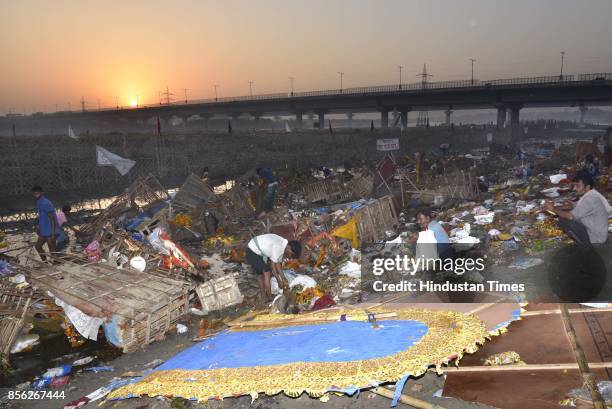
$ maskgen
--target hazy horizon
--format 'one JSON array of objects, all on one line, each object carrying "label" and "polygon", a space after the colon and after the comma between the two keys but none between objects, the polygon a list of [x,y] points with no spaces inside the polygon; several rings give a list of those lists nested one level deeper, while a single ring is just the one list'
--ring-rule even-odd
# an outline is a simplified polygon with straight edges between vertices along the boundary
[{"label": "hazy horizon", "polygon": [[459,3],[447,0],[427,1],[329,1],[231,0],[224,3],[186,0],[169,3],[160,1],[94,2],[24,0],[0,3],[4,21],[0,43],[3,60],[0,70],[0,113],[66,110],[79,108],[82,95],[91,109],[100,106],[131,105],[137,97],[140,104],[158,103],[158,93],[168,87],[177,100],[184,100],[184,87],[189,99],[214,97],[214,84],[218,84],[218,96],[249,95],[249,81],[253,81],[253,93],[288,92],[290,75],[295,77],[295,91],[339,88],[339,71],[343,71],[343,87],[398,83],[398,65],[403,65],[402,82],[415,82],[425,62],[435,81],[470,78],[470,58],[475,58],[475,78],[487,79],[560,73],[560,51],[566,51],[564,73],[612,72],[612,53],[610,49],[612,2],[603,0],[580,2],[566,0],[512,1],[467,0]]}]

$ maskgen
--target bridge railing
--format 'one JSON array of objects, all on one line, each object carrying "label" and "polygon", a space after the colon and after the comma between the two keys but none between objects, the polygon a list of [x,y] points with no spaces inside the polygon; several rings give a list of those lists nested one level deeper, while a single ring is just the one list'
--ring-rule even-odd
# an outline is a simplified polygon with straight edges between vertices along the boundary
[{"label": "bridge railing", "polygon": [[482,88],[516,86],[551,84],[562,84],[593,81],[612,81],[612,73],[595,73],[591,74],[542,76],[534,77],[524,77],[483,81],[477,79],[471,80],[465,80],[430,82],[421,82],[390,85],[323,90],[287,93],[280,93],[249,96],[228,97],[215,99],[194,100],[189,103],[205,103],[251,101],[279,99],[310,97],[357,95],[384,93],[395,93],[462,88]]},{"label": "bridge railing", "polygon": [[[170,104],[150,105],[145,106],[141,108],[151,108],[167,106],[182,106],[200,104],[229,103],[233,102],[282,100],[292,98],[299,98],[332,96],[336,97],[346,95],[354,96],[358,95],[386,93],[423,92],[430,90],[436,90],[466,88],[481,88],[506,87],[551,84],[567,84],[600,81],[612,81],[612,73],[593,73],[587,74],[542,76],[534,77],[524,77],[483,81],[477,79],[471,80],[442,81],[434,82],[421,82],[401,84],[350,88],[287,93],[276,93],[229,97],[200,99],[191,100],[186,103],[182,102],[175,102]],[[118,108],[104,108],[97,111],[116,111]]]},{"label": "bridge railing", "polygon": [[612,73],[593,73],[591,74],[581,74],[577,75],[578,79],[578,81],[612,81]]}]

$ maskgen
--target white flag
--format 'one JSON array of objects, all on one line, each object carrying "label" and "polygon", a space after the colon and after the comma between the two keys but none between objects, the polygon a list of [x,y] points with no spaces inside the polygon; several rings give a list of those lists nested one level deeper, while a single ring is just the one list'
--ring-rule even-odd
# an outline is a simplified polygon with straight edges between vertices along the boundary
[{"label": "white flag", "polygon": [[119,172],[123,176],[128,173],[131,169],[136,163],[135,161],[122,157],[111,152],[97,145],[96,148],[97,164],[101,166],[114,166]]},{"label": "white flag", "polygon": [[285,124],[285,129],[287,133],[293,132],[292,131],[289,125],[288,121],[286,121]]},{"label": "white flag", "polygon": [[69,123],[68,130],[68,136],[73,139],[79,139],[78,137],[73,130],[70,124]]}]

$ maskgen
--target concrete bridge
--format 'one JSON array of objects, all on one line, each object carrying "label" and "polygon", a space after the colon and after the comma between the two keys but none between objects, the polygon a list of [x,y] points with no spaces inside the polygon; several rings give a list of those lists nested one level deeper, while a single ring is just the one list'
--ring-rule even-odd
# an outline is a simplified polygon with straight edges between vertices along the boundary
[{"label": "concrete bridge", "polygon": [[402,125],[407,127],[409,111],[442,110],[446,112],[446,122],[450,126],[452,110],[467,109],[497,109],[497,123],[499,127],[506,123],[508,116],[513,130],[518,127],[521,109],[527,107],[548,107],[571,106],[579,107],[583,116],[587,105],[612,105],[612,73],[563,75],[492,80],[488,81],[472,80],[402,84],[305,92],[285,93],[219,98],[132,108],[71,111],[23,116],[16,115],[0,118],[3,128],[19,122],[35,120],[42,125],[45,121],[106,121],[120,120],[127,121],[146,121],[153,117],[168,119],[173,116],[188,118],[197,115],[205,121],[220,115],[236,118],[247,115],[256,121],[264,115],[295,115],[297,126],[301,128],[303,115],[313,114],[318,116],[318,123],[324,126],[326,113],[345,113],[351,117],[354,113],[379,112],[381,128],[389,127],[389,112],[398,113]]}]

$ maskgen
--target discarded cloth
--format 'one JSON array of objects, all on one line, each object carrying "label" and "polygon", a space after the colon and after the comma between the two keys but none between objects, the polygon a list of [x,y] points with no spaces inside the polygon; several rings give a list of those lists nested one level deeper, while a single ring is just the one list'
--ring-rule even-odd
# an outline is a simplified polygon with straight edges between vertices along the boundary
[{"label": "discarded cloth", "polygon": [[70,321],[81,335],[85,338],[93,340],[97,340],[99,328],[103,323],[103,319],[89,316],[77,308],[71,305],[66,303],[58,298],[55,298],[55,303],[59,306],[63,308],[66,315]]},{"label": "discarded cloth", "polygon": [[358,237],[357,228],[357,222],[356,217],[353,217],[345,224],[334,229],[331,233],[331,235],[343,238],[350,240],[353,248],[358,249],[360,245],[360,242]]}]

